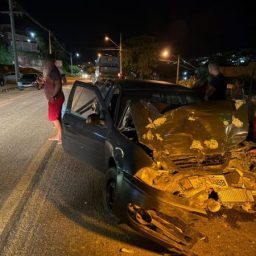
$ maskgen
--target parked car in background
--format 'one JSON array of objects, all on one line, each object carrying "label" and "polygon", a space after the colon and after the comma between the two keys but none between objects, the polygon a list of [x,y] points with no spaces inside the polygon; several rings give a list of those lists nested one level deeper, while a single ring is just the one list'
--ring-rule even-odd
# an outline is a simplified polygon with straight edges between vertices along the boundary
[{"label": "parked car in background", "polygon": [[63,147],[65,151],[105,173],[105,180],[103,190],[104,206],[110,212],[139,232],[149,238],[168,248],[174,248],[179,252],[190,256],[190,248],[200,239],[207,239],[193,225],[213,215],[219,215],[222,208],[228,211],[237,210],[250,214],[255,212],[256,182],[256,160],[254,145],[245,141],[248,133],[247,105],[243,102],[223,101],[201,102],[191,89],[165,82],[137,80],[118,80],[111,82],[93,84],[76,81],[72,87],[63,119]]},{"label": "parked car in background", "polygon": [[4,74],[4,84],[9,83],[15,83],[16,79],[16,77],[15,72],[11,72]]},{"label": "parked car in background", "polygon": [[37,73],[26,73],[28,74],[23,74],[21,78],[18,81],[18,87],[22,88],[33,87],[37,87],[37,83],[36,81],[38,77],[39,74]]},{"label": "parked car in background", "polygon": [[2,73],[0,73],[0,86],[4,86],[4,77]]}]

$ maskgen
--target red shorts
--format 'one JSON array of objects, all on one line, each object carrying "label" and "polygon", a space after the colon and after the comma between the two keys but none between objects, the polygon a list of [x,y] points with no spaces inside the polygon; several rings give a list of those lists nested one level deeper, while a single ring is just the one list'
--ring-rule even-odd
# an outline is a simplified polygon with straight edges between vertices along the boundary
[{"label": "red shorts", "polygon": [[49,121],[53,121],[58,120],[61,116],[62,104],[63,106],[64,101],[64,97],[62,96],[58,98],[53,101],[48,101],[48,119]]}]

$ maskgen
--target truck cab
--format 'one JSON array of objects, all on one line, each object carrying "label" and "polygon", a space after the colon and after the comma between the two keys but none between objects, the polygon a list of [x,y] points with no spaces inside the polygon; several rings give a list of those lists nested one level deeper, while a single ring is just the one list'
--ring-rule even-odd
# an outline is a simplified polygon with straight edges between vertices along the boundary
[{"label": "truck cab", "polygon": [[106,80],[110,79],[115,80],[119,78],[119,60],[117,56],[109,55],[100,55],[95,62],[96,63],[95,68],[95,80],[94,82]]}]

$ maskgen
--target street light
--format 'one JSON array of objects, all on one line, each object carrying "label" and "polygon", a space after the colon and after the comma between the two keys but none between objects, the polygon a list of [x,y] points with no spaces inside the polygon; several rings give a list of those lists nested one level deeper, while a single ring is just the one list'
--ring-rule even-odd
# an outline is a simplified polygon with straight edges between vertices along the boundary
[{"label": "street light", "polygon": [[164,49],[161,54],[162,57],[165,58],[169,58],[170,54],[170,51],[168,49]]},{"label": "street light", "polygon": [[[73,53],[70,53],[70,63],[71,71],[71,75],[73,75]],[[79,55],[81,54],[77,53],[75,55],[77,58],[81,56]]]},{"label": "street light", "polygon": [[[161,53],[161,55],[164,59],[165,62],[166,61],[170,63],[170,53],[168,49],[164,49]],[[176,77],[176,84],[178,84],[179,79],[180,63],[180,56],[179,54],[175,57],[177,57],[177,62]],[[173,53],[172,56],[174,56]],[[162,60],[163,62],[163,59],[161,59]]]},{"label": "street light", "polygon": [[110,37],[106,36],[105,37],[105,41],[111,41],[117,48],[119,52],[119,66],[120,70],[119,74],[120,72],[120,77],[122,77],[122,41],[121,32],[120,35],[120,41],[119,45],[113,41]]},{"label": "street light", "polygon": [[36,33],[34,32],[30,32],[31,39],[32,37],[34,39],[36,35]]}]

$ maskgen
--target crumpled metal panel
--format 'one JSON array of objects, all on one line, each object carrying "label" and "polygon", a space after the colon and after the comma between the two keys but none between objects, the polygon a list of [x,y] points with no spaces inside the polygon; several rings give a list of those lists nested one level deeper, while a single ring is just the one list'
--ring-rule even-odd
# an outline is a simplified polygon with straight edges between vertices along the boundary
[{"label": "crumpled metal panel", "polygon": [[138,134],[139,141],[153,150],[153,157],[155,161],[155,165],[142,168],[136,173],[136,177],[148,185],[171,194],[180,198],[184,198],[189,199],[190,203],[197,207],[199,213],[203,210],[215,212],[219,211],[222,206],[231,208],[236,206],[240,206],[247,211],[252,211],[255,207],[256,181],[256,166],[254,149],[256,145],[252,143],[245,142],[248,130],[247,107],[242,101],[236,102],[209,102],[191,106],[186,106],[170,111],[164,115],[160,115],[157,109],[150,103],[142,102],[135,102],[130,105],[132,117]]},{"label": "crumpled metal panel", "polygon": [[160,115],[156,108],[150,103],[142,101],[140,102],[132,102],[130,106],[132,115],[140,143],[141,143],[156,151],[163,151],[168,155],[182,155],[195,156],[199,159],[204,155],[224,154],[226,151],[230,150],[246,139],[248,132],[247,106],[242,102],[239,104],[230,101],[210,102],[205,102],[195,105],[184,106],[170,111],[163,115]]}]

